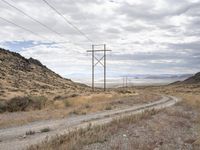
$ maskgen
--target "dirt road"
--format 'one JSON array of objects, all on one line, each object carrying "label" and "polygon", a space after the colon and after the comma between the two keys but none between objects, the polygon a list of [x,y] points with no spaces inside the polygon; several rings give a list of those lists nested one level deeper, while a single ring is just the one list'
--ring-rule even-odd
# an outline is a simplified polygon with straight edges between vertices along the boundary
[{"label": "dirt road", "polygon": [[[142,112],[146,110],[157,109],[161,109],[167,107],[169,107],[173,105],[179,101],[177,98],[170,96],[164,96],[161,100],[146,104],[141,105],[137,105],[133,107],[130,107],[122,109],[104,111],[102,112],[79,116],[73,116],[62,119],[56,120],[51,120],[39,121],[31,123],[26,125],[8,128],[6,128],[0,129],[0,149],[5,150],[17,150],[26,149],[27,146],[34,144],[36,144],[46,139],[57,135],[64,134],[76,128],[82,128],[86,127],[90,124],[88,123],[96,124],[100,125],[101,124],[107,123],[111,121],[115,118],[124,116],[132,114],[137,114]],[[41,132],[41,130],[49,127],[50,131],[48,132]],[[27,135],[25,134],[29,131],[33,131],[36,133],[32,135]]]}]

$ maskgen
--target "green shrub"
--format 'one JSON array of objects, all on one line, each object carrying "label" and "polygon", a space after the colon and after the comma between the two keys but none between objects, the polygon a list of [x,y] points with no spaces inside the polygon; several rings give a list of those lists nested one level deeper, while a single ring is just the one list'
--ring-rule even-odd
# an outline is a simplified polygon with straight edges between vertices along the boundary
[{"label": "green shrub", "polygon": [[50,130],[50,128],[46,127],[48,128],[44,128],[40,130],[42,133],[45,132],[49,132]]}]

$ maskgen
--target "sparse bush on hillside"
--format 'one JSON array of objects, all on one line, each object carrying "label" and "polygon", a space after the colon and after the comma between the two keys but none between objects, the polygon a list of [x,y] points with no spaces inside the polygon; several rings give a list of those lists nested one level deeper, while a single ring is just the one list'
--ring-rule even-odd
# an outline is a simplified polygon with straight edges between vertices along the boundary
[{"label": "sparse bush on hillside", "polygon": [[65,99],[72,98],[79,96],[78,94],[71,94],[69,95],[65,95],[63,96],[59,95],[54,97],[54,100],[61,100]]},{"label": "sparse bush on hillside", "polygon": [[2,95],[6,92],[4,90],[0,90],[0,95]]},{"label": "sparse bush on hillside", "polygon": [[30,130],[26,132],[26,135],[34,135],[35,133],[35,131]]},{"label": "sparse bush on hillside", "polygon": [[44,128],[40,130],[42,133],[45,132],[49,132],[51,130],[49,129],[51,128],[47,127],[45,128]]},{"label": "sparse bush on hillside", "polygon": [[28,96],[24,97],[17,97],[13,98],[6,102],[0,102],[0,113],[7,111],[10,112],[22,111],[31,110],[41,109],[46,106],[45,105],[47,98],[43,96]]},{"label": "sparse bush on hillside", "polygon": [[105,110],[112,110],[112,107],[111,106],[107,106],[106,105]]},{"label": "sparse bush on hillside", "polygon": [[0,102],[0,113],[2,113],[6,111],[7,105],[5,102],[1,101]]},{"label": "sparse bush on hillside", "polygon": [[132,92],[128,90],[119,90],[118,92],[122,94],[131,94]]},{"label": "sparse bush on hillside", "polygon": [[62,96],[58,95],[59,96],[55,96],[54,99],[54,100],[58,100],[62,99]]},{"label": "sparse bush on hillside", "polygon": [[67,107],[71,106],[71,102],[70,104],[69,100],[65,100],[64,102],[66,108]]},{"label": "sparse bush on hillside", "polygon": [[76,97],[80,95],[77,94],[71,94],[70,97]]},{"label": "sparse bush on hillside", "polygon": [[7,102],[7,111],[11,112],[20,111],[24,111],[29,104],[31,100],[29,97],[17,97],[13,98]]},{"label": "sparse bush on hillside", "polygon": [[39,110],[45,107],[45,106],[47,99],[46,97],[42,96],[29,96],[30,100],[31,99],[29,107],[29,109],[39,109]]},{"label": "sparse bush on hillside", "polygon": [[88,104],[85,104],[85,108],[87,109],[92,107]]}]

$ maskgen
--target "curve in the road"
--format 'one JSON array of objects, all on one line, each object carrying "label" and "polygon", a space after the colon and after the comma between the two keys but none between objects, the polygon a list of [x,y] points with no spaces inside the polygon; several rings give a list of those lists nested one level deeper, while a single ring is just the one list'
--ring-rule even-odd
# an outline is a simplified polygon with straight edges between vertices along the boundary
[{"label": "curve in the road", "polygon": [[[137,114],[147,110],[156,109],[160,109],[172,106],[173,105],[179,101],[179,99],[175,97],[169,96],[163,96],[161,100],[150,103],[135,106],[127,108],[114,110],[106,111],[95,113],[90,114],[82,116],[77,116],[65,118],[64,119],[40,121],[21,126],[2,129],[0,129],[0,149],[5,150],[18,150],[24,149],[28,146],[33,145],[31,144],[36,144],[46,139],[47,136],[52,137],[56,135],[65,134],[71,130],[78,127],[78,128],[82,128],[87,127],[89,123],[99,125],[111,122],[114,118],[120,117],[128,115]],[[30,136],[24,137],[25,133],[30,130],[36,132],[36,134]],[[41,133],[40,130],[46,128],[51,128],[50,132],[46,133]]]}]

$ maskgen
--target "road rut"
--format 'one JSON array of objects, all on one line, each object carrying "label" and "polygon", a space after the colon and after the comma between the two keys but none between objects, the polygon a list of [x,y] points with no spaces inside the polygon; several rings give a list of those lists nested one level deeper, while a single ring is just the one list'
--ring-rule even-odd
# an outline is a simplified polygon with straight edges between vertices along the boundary
[{"label": "road rut", "polygon": [[[144,111],[154,109],[161,109],[172,106],[173,105],[179,101],[179,99],[175,97],[169,96],[163,96],[162,99],[154,102],[149,103],[121,109],[110,110],[106,111],[79,116],[73,116],[62,119],[52,120],[39,121],[31,123],[21,126],[6,128],[0,129],[0,149],[5,150],[17,150],[26,149],[27,147],[28,146],[39,143],[47,138],[47,137],[50,138],[57,135],[64,134],[76,128],[83,128],[87,127],[89,123],[99,125],[103,124],[108,123],[114,119],[114,118],[121,117],[129,115],[141,113]],[[49,128],[50,130],[49,132],[43,133],[39,132],[45,128]],[[36,133],[33,135],[26,136],[27,131],[33,131]]]}]

